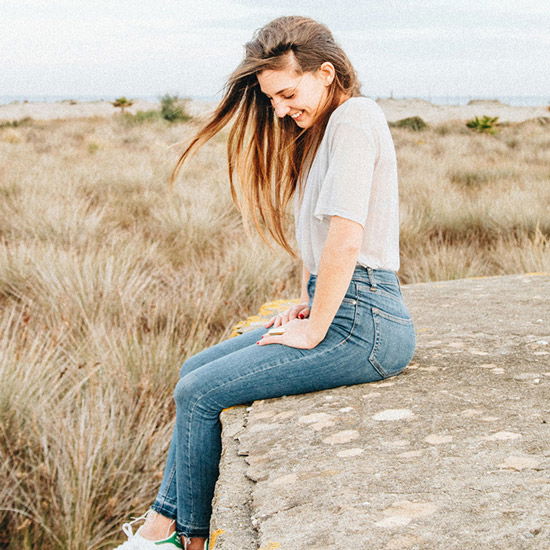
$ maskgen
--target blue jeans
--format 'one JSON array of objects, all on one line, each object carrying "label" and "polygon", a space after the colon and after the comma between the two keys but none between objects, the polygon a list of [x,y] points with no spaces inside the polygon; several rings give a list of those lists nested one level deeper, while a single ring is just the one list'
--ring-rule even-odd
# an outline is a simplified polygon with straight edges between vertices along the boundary
[{"label": "blue jeans", "polygon": [[[414,326],[402,297],[399,280],[395,272],[362,266],[358,263],[342,302],[323,341],[311,349],[300,349],[278,344],[259,346],[255,344],[268,329],[261,327],[221,342],[196,354],[185,361],[180,371],[180,379],[175,388],[176,421],[163,478],[157,497],[151,507],[165,516],[176,520],[176,533],[190,537],[208,537],[211,514],[211,504],[218,475],[221,450],[221,426],[219,415],[224,408],[263,399],[318,391],[341,386],[373,382],[399,374],[412,358],[416,343]],[[308,282],[309,301],[312,305],[317,275],[311,275]]]}]

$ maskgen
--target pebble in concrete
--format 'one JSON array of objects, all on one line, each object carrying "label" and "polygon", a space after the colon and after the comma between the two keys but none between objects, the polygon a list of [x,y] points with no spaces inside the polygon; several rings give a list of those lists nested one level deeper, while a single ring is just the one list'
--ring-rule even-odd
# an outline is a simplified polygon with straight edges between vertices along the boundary
[{"label": "pebble in concrete", "polygon": [[294,473],[284,475],[274,479],[268,484],[274,487],[288,485],[295,483],[298,479],[298,475]]},{"label": "pebble in concrete", "polygon": [[316,431],[319,431],[325,428],[334,426],[335,422],[333,421],[334,417],[326,413],[314,413],[302,416],[298,418],[298,422],[309,424],[312,429]]},{"label": "pebble in concrete", "polygon": [[472,417],[483,413],[483,410],[479,409],[464,409],[461,413],[462,416],[467,417]]},{"label": "pebble in concrete", "polygon": [[323,442],[331,445],[335,444],[339,444],[346,443],[355,439],[359,438],[360,434],[357,430],[343,430],[325,438],[322,440]]},{"label": "pebble in concrete", "polygon": [[315,431],[319,431],[325,428],[334,426],[335,424],[336,423],[330,420],[323,420],[309,425]]},{"label": "pebble in concrete", "polygon": [[337,455],[339,457],[350,457],[357,456],[363,453],[364,449],[358,448],[349,448],[351,449],[346,449],[338,452]]},{"label": "pebble in concrete", "polygon": [[425,543],[427,541],[423,537],[414,535],[407,534],[405,535],[399,535],[389,540],[387,545],[385,546],[385,550],[405,550],[411,548],[421,548],[421,544]]},{"label": "pebble in concrete", "polygon": [[505,431],[501,431],[493,434],[489,436],[484,437],[483,439],[490,440],[509,440],[521,438],[522,436],[521,434],[512,432]]},{"label": "pebble in concrete", "polygon": [[393,447],[404,447],[410,445],[410,441],[401,439],[396,439],[398,440],[393,440],[385,442],[385,445]]},{"label": "pebble in concrete", "polygon": [[330,415],[326,413],[321,412],[319,413],[314,413],[306,415],[301,416],[298,418],[298,422],[302,423],[306,423],[306,424],[318,422],[324,420],[332,419],[333,417]]},{"label": "pebble in concrete", "polygon": [[398,455],[399,457],[408,458],[413,458],[421,456],[423,454],[421,450],[415,450],[411,451],[408,451],[401,453]]},{"label": "pebble in concrete", "polygon": [[365,399],[369,399],[380,396],[382,394],[379,392],[370,392],[372,393],[364,394],[361,396]]},{"label": "pebble in concrete", "polygon": [[405,419],[409,418],[413,416],[413,412],[409,409],[386,409],[386,410],[379,412],[372,416],[373,419],[379,421],[392,421]]},{"label": "pebble in concrete", "polygon": [[295,415],[297,411],[293,411],[289,410],[290,411],[283,411],[277,414],[272,418],[275,420],[284,420],[289,418]]},{"label": "pebble in concrete", "polygon": [[430,434],[423,440],[430,444],[436,445],[451,442],[454,438],[450,435],[446,435]]},{"label": "pebble in concrete", "polygon": [[254,416],[254,420],[268,418],[272,417],[272,412],[268,410],[266,411],[258,412],[254,413],[253,418]]},{"label": "pebble in concrete", "polygon": [[499,467],[505,469],[510,469],[518,471],[525,469],[536,469],[541,461],[534,457],[521,456],[509,455],[503,463],[499,464]]},{"label": "pebble in concrete", "polygon": [[383,511],[383,514],[387,516],[387,517],[375,523],[375,525],[388,528],[402,526],[406,525],[416,518],[428,516],[432,514],[437,510],[437,506],[432,502],[412,502],[408,500],[402,500],[394,503],[388,508]]}]

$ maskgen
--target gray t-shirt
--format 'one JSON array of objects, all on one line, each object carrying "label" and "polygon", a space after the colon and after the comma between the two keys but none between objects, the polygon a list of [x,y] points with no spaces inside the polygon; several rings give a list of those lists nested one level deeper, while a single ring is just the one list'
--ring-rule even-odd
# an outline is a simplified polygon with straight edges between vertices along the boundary
[{"label": "gray t-shirt", "polygon": [[331,214],[357,221],[363,226],[363,241],[357,261],[362,265],[398,271],[399,267],[399,208],[396,154],[391,134],[383,112],[376,102],[366,97],[352,97],[336,108],[331,115],[307,177],[301,205],[299,189],[294,194],[294,210],[296,237],[302,260],[310,273],[317,274],[323,246],[327,236]]}]

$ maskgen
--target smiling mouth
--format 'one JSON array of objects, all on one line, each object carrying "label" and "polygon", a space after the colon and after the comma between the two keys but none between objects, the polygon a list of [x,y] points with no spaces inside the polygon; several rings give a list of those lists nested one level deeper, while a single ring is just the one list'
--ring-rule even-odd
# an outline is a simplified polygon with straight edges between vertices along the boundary
[{"label": "smiling mouth", "polygon": [[293,118],[295,120],[299,119],[302,115],[304,111],[303,110],[291,115],[290,114],[291,118]]}]

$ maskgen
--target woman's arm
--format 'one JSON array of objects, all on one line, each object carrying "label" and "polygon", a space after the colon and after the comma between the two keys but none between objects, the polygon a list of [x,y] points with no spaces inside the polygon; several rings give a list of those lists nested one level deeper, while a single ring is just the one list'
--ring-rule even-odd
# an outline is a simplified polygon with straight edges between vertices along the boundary
[{"label": "woman's arm", "polygon": [[337,216],[331,216],[327,238],[322,251],[316,283],[315,292],[309,319],[309,335],[316,344],[323,340],[328,330],[349,286],[356,264],[357,258],[361,247],[363,235],[363,226],[357,222]]},{"label": "woman's arm", "polygon": [[293,347],[309,349],[316,347],[325,337],[328,330],[349,286],[356,264],[356,260],[360,250],[363,236],[363,227],[360,223],[334,215],[330,221],[328,235],[322,250],[314,297],[309,318],[305,319],[294,319],[285,324],[285,332],[280,335],[265,333],[256,344],[263,345],[278,343]]}]

